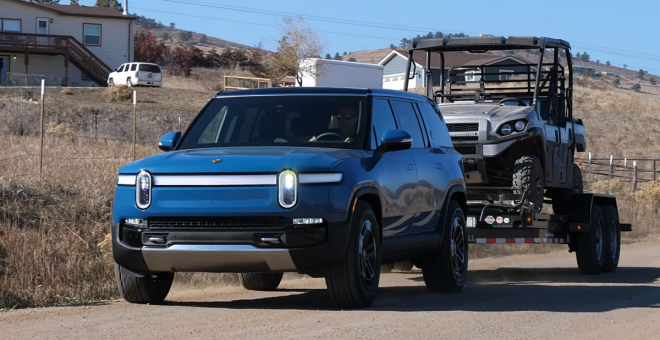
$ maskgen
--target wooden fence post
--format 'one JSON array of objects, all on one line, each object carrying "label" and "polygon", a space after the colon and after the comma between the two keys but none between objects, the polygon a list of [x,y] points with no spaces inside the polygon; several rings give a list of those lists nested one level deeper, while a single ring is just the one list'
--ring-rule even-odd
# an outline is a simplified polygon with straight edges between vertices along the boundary
[{"label": "wooden fence post", "polygon": [[132,153],[133,161],[137,160],[136,159],[136,149],[135,151],[136,145],[136,91],[133,91],[133,134]]},{"label": "wooden fence post", "polygon": [[637,188],[638,173],[637,168],[637,161],[633,161],[633,193],[636,192]]},{"label": "wooden fence post", "polygon": [[41,86],[40,110],[40,140],[39,163],[39,179],[42,180],[43,160],[43,155],[44,133],[44,113],[45,109],[44,104],[45,79],[42,79]]}]

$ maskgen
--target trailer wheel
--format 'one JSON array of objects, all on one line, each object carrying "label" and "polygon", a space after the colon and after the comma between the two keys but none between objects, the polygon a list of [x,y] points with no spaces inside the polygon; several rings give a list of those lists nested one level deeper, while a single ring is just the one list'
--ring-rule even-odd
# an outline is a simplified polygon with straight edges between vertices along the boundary
[{"label": "trailer wheel", "polygon": [[618,211],[613,205],[607,205],[602,207],[605,217],[605,253],[604,272],[613,272],[617,269],[620,255],[620,228]]},{"label": "trailer wheel", "polygon": [[382,264],[381,267],[381,273],[391,273],[394,268],[395,264],[393,261],[392,263]]},{"label": "trailer wheel", "polygon": [[394,264],[393,270],[405,272],[406,271],[410,271],[413,269],[414,265],[412,262],[408,261],[399,261]]},{"label": "trailer wheel", "polygon": [[598,206],[593,206],[591,210],[591,224],[588,232],[574,234],[576,239],[576,256],[579,269],[583,274],[594,275],[598,275],[603,271],[605,263],[605,258],[607,253],[606,248],[606,239],[607,223],[602,209]]},{"label": "trailer wheel", "polygon": [[529,189],[528,193],[527,200],[535,205],[537,208],[542,209],[544,201],[544,177],[541,163],[537,157],[533,156],[523,156],[515,161],[514,170],[513,181],[512,183],[514,187],[520,187],[522,190],[514,190],[514,194],[521,195],[527,189]]}]

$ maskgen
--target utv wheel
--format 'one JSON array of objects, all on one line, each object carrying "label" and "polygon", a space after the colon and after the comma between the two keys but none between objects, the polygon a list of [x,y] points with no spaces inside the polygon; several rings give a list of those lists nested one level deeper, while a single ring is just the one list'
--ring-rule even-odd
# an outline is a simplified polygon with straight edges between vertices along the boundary
[{"label": "utv wheel", "polygon": [[283,277],[283,273],[238,273],[239,282],[241,283],[242,287],[248,290],[263,291],[272,291],[277,289]]},{"label": "utv wheel", "polygon": [[157,275],[153,275],[141,277],[136,277],[124,275],[121,270],[121,266],[115,263],[115,273],[118,289],[121,297],[125,300],[132,303],[148,304],[157,304],[162,302],[168,294],[174,277],[174,273],[161,273]]},{"label": "utv wheel", "polygon": [[369,204],[363,201],[358,201],[351,222],[351,232],[347,249],[342,263],[333,269],[325,279],[332,300],[341,308],[360,308],[369,307],[376,298],[380,275],[381,247],[379,226],[372,208]]},{"label": "utv wheel", "polygon": [[529,189],[526,198],[530,202],[540,209],[543,207],[544,197],[544,176],[541,164],[538,158],[534,156],[522,156],[514,164],[513,186],[522,188],[519,190],[514,190],[514,194],[522,195],[525,190]]},{"label": "utv wheel", "polygon": [[605,258],[603,272],[614,272],[618,266],[620,254],[620,243],[621,245],[619,217],[617,210],[614,206],[608,205],[602,207],[605,219],[605,229],[604,233],[605,237]]},{"label": "utv wheel", "polygon": [[468,250],[466,222],[465,216],[459,204],[452,199],[449,204],[447,214],[443,226],[443,233],[442,244],[440,250],[434,253],[427,255],[422,266],[422,272],[427,289],[431,292],[438,293],[456,293],[461,292],[466,282],[468,263]]},{"label": "utv wheel", "polygon": [[605,234],[607,230],[607,225],[605,216],[601,207],[593,205],[591,213],[591,223],[588,232],[578,233],[573,234],[576,238],[576,256],[579,269],[583,274],[598,275],[603,271],[607,252],[606,247],[606,238]]}]

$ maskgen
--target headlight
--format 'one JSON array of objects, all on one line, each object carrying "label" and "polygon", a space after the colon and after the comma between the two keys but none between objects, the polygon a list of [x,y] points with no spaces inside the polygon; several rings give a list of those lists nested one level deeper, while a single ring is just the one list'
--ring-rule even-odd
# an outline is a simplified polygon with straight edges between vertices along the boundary
[{"label": "headlight", "polygon": [[144,170],[143,170],[137,175],[136,182],[136,203],[138,207],[143,210],[148,208],[150,206],[152,193],[152,177],[150,173]]},{"label": "headlight", "polygon": [[512,129],[510,125],[508,124],[506,124],[502,126],[501,131],[503,135],[507,135],[511,133]]},{"label": "headlight", "polygon": [[525,129],[526,122],[521,120],[522,121],[518,121],[515,123],[515,127],[517,131],[523,131],[524,127]]},{"label": "headlight", "polygon": [[280,206],[287,209],[292,207],[296,205],[297,199],[297,187],[298,183],[296,173],[290,170],[286,170],[280,173],[278,183],[278,199]]}]

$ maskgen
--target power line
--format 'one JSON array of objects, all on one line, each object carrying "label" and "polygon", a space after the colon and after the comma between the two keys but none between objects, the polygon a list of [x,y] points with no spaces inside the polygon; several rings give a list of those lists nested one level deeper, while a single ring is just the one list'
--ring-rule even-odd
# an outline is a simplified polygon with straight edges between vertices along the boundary
[{"label": "power line", "polygon": [[[176,13],[142,8],[134,7],[132,8],[143,10],[168,14],[183,16],[201,18],[218,21],[229,22],[242,23],[244,24],[255,25],[273,27],[278,27],[277,25],[271,24],[258,23],[228,19],[224,19],[216,17],[211,17],[195,15]],[[396,39],[383,37],[379,37],[362,35],[346,33],[327,31],[321,30],[314,30],[317,32],[333,34],[349,36],[362,37],[376,39],[381,39],[389,41],[397,40]]]},{"label": "power line", "polygon": [[[210,8],[223,9],[227,10],[275,16],[281,17],[284,16],[299,16],[311,20],[360,26],[387,29],[402,31],[409,31],[418,33],[421,31],[435,31],[462,32],[457,30],[450,30],[446,29],[442,30],[432,28],[428,28],[409,26],[392,26],[387,24],[371,22],[351,20],[345,19],[301,14],[286,12],[281,12],[266,10],[262,10],[244,7],[221,5],[199,2],[176,0],[160,0],[163,1]],[[474,32],[469,32],[461,31],[464,33],[479,34]]]}]

